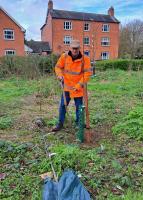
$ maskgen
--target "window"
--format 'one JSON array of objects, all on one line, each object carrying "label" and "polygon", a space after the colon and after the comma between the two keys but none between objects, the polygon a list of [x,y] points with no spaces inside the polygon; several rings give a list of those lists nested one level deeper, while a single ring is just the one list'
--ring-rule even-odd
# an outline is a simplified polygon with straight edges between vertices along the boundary
[{"label": "window", "polygon": [[70,21],[65,21],[64,24],[64,29],[67,30],[71,30],[72,28],[72,22]]},{"label": "window", "polygon": [[85,45],[89,45],[89,37],[84,37],[84,42],[83,40],[84,44]]},{"label": "window", "polygon": [[89,23],[85,23],[84,26],[84,31],[89,31]]},{"label": "window", "polygon": [[5,55],[15,55],[16,54],[15,50],[5,50]]},{"label": "window", "polygon": [[109,24],[103,24],[102,28],[102,32],[109,32],[110,27]]},{"label": "window", "polygon": [[104,46],[109,46],[110,45],[110,41],[109,37],[103,37],[101,40],[101,45]]},{"label": "window", "polygon": [[14,30],[6,29],[4,31],[4,39],[7,40],[14,40]]},{"label": "window", "polygon": [[64,39],[64,44],[70,44],[72,40],[72,37],[70,36],[65,36]]},{"label": "window", "polygon": [[110,59],[109,58],[109,52],[102,52],[101,55],[101,59],[104,60]]},{"label": "window", "polygon": [[88,51],[84,51],[84,54],[88,56],[90,56],[90,51],[86,50]]}]

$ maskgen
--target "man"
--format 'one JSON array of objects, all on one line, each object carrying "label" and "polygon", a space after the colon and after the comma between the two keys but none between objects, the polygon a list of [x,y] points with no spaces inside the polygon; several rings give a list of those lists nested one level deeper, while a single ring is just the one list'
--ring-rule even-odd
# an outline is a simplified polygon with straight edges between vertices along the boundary
[{"label": "man", "polygon": [[70,50],[67,55],[66,53],[62,54],[57,63],[55,67],[56,77],[57,75],[58,80],[62,82],[64,89],[65,95],[62,94],[59,110],[59,119],[58,123],[55,128],[54,127],[52,131],[60,131],[63,127],[63,126],[65,119],[66,110],[65,103],[68,105],[72,97],[74,100],[76,108],[76,123],[78,126],[79,118],[79,109],[83,102],[84,87],[83,87],[85,83],[87,83],[92,73],[92,71],[90,63],[90,58],[86,56],[83,56],[80,51],[80,42],[77,40],[73,40],[70,45]]}]

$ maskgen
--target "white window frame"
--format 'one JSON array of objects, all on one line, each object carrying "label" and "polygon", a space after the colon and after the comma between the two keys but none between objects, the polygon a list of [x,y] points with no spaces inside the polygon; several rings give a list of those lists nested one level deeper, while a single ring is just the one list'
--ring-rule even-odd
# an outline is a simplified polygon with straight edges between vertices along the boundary
[{"label": "white window frame", "polygon": [[[5,56],[11,56],[16,55],[16,51],[12,49],[6,49],[5,52]],[[11,52],[13,53],[10,53]]]},{"label": "white window frame", "polygon": [[70,21],[64,21],[64,30],[72,30],[72,22]]},{"label": "white window frame", "polygon": [[[3,32],[4,36],[4,40],[14,40],[15,38],[14,30],[12,29],[4,29]],[[5,36],[8,36],[8,33],[5,32],[8,31],[6,32],[11,31],[12,33],[13,38],[12,36],[12,38],[8,38]]]},{"label": "white window frame", "polygon": [[[86,22],[84,24],[84,31],[90,31],[90,23]],[[88,29],[85,28],[89,27],[88,28]]]},{"label": "white window frame", "polygon": [[102,37],[101,40],[101,46],[110,46],[110,38],[108,37]]},{"label": "white window frame", "polygon": [[[109,32],[110,30],[110,25],[108,24],[103,24],[102,27],[102,32]],[[106,31],[105,28],[105,27],[108,27]]]},{"label": "white window frame", "polygon": [[[101,60],[109,60],[110,55],[109,52],[104,51],[106,52],[101,52]],[[105,53],[106,55],[107,56],[104,55]]]},{"label": "white window frame", "polygon": [[70,45],[73,38],[71,37],[73,36],[67,35],[65,36],[64,37],[64,44],[66,45]]},{"label": "white window frame", "polygon": [[[90,51],[89,50],[86,50],[84,51],[84,55],[86,55],[86,56],[90,56]],[[86,53],[88,53],[86,54]],[[88,55],[87,55],[88,54]]]},{"label": "white window frame", "polygon": [[[84,45],[90,45],[90,38],[88,36],[83,38],[84,42],[83,40]],[[87,43],[86,39],[87,40],[88,37],[88,43]]]}]

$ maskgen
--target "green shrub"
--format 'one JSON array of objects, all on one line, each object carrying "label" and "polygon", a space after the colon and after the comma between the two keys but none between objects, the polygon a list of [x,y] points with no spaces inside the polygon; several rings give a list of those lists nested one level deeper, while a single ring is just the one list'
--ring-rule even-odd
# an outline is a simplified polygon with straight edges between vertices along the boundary
[{"label": "green shrub", "polygon": [[54,54],[49,55],[51,56],[45,57],[46,56],[40,57],[39,67],[38,65],[38,67],[40,71],[40,72],[45,73],[45,72],[48,73],[53,73],[54,69],[55,66],[58,58],[58,56]]},{"label": "green shrub", "polygon": [[137,139],[143,140],[143,107],[136,107],[136,108],[129,112],[127,116],[123,119],[123,121],[119,123],[112,128],[114,134],[120,134],[125,133],[130,136],[129,137]]},{"label": "green shrub", "polygon": [[98,61],[96,63],[96,69],[100,70],[113,69],[129,70],[129,69],[137,71],[138,70],[142,70],[143,68],[143,60],[131,60],[117,59],[119,60],[114,60]]},{"label": "green shrub", "polygon": [[12,125],[12,118],[8,116],[3,116],[5,117],[0,117],[0,129],[6,129],[11,127]]},{"label": "green shrub", "polygon": [[33,79],[45,74],[46,73],[53,73],[54,67],[57,61],[58,57],[57,55],[52,54],[48,56],[39,56],[35,55],[22,57],[16,56],[9,56],[1,57],[0,60],[0,78],[1,78],[13,75],[21,76],[27,78]]}]

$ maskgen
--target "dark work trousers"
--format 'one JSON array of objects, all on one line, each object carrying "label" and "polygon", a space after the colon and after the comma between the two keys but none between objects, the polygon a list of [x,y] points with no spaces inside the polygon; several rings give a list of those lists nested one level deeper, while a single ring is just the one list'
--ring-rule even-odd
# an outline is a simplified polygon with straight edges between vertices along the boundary
[{"label": "dark work trousers", "polygon": [[[59,110],[59,122],[63,124],[65,120],[66,108],[65,110],[64,99],[63,95],[62,93],[61,100]],[[79,121],[79,109],[80,107],[83,103],[83,97],[75,97],[74,100],[76,108],[76,121],[77,125]],[[68,91],[65,91],[66,100],[67,102],[67,104],[68,106],[71,99]]]}]

